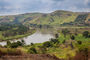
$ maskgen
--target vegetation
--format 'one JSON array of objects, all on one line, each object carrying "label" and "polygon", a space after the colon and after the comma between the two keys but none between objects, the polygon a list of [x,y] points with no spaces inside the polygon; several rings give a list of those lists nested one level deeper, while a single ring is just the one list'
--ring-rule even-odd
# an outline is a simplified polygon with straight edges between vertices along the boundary
[{"label": "vegetation", "polygon": [[24,37],[28,35],[33,33],[35,30],[30,30],[29,27],[27,27],[21,24],[17,24],[11,23],[13,24],[9,23],[2,23],[0,26],[0,41],[6,40],[10,40]]},{"label": "vegetation", "polygon": [[[21,45],[21,48],[19,50],[23,52],[19,54],[24,54],[22,53],[27,54],[27,53],[30,54],[48,54],[53,55],[61,59],[69,60],[72,59],[73,60],[74,56],[78,57],[76,55],[80,53],[83,54],[81,53],[82,51],[85,55],[85,58],[89,53],[87,52],[90,52],[90,45],[89,47],[90,43],[89,44],[90,40],[90,37],[85,37],[90,34],[90,33],[89,31],[87,35],[87,31],[85,31],[82,33],[78,33],[77,35],[73,33],[73,35],[67,34],[66,35],[62,33],[64,32],[60,31],[58,31],[58,34],[55,34],[56,38],[53,38],[49,41],[47,41],[43,43],[38,43],[34,44],[32,43],[29,45],[25,45],[25,42],[22,40],[21,42],[19,41],[11,43],[10,41],[7,41],[7,45],[3,47],[8,47],[5,49],[12,49],[6,52],[4,52],[1,48],[0,53],[5,54],[3,53],[7,54],[5,53],[12,54],[8,52],[14,49],[18,49]],[[64,29],[70,32],[68,33],[70,33],[72,32],[67,29]],[[13,51],[13,54],[15,52],[16,54],[18,51],[17,52]],[[63,36],[65,35],[66,36],[66,37]],[[64,30],[63,28],[62,30]]]},{"label": "vegetation", "polygon": [[[63,60],[80,60],[80,59],[85,57],[85,60],[88,60],[89,57],[87,56],[90,56],[90,27],[89,29],[90,25],[90,13],[79,13],[67,11],[57,10],[59,11],[57,11],[50,13],[47,14],[43,13],[30,13],[18,15],[10,16],[0,16],[0,41],[7,41],[7,45],[4,46],[0,45],[0,57],[7,56],[5,55],[10,56],[8,55],[14,56],[34,54],[38,54],[37,56],[41,54],[44,54],[45,56],[52,57],[48,55],[50,55],[55,56],[52,58],[56,58],[56,57]],[[54,28],[56,30],[54,34],[55,34],[55,38],[51,38],[50,41],[48,41],[41,43],[31,43],[30,45],[26,45],[24,41],[24,40],[19,41],[15,42],[11,42],[8,40],[19,39],[17,38],[22,38],[31,34],[35,32],[34,27],[35,29],[37,28],[41,28],[39,29],[46,28]]]},{"label": "vegetation", "polygon": [[55,11],[51,13],[46,14],[44,13],[30,13],[18,15],[12,16],[1,16],[0,18],[0,22],[3,23],[3,22],[6,23],[6,22],[11,23],[21,23],[27,26],[36,27],[40,27],[38,28],[44,27],[57,26],[55,27],[60,26],[80,26],[78,27],[84,26],[88,26],[89,28],[90,24],[90,19],[89,21],[90,17],[90,14],[88,13],[78,13],[67,11],[66,11],[59,10]]}]

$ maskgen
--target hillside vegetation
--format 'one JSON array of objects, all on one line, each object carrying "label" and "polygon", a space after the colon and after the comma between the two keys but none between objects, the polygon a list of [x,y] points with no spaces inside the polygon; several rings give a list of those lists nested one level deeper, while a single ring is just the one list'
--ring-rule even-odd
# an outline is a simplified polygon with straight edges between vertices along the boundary
[{"label": "hillside vegetation", "polygon": [[51,13],[28,13],[19,15],[7,16],[1,16],[0,19],[0,23],[4,22],[13,23],[11,22],[18,23],[23,23],[25,25],[35,26],[38,25],[42,25],[57,26],[68,26],[66,25],[70,26],[74,25],[72,26],[90,26],[90,13],[85,13],[81,12],[83,13],[79,12],[74,12],[59,10],[56,11]]}]

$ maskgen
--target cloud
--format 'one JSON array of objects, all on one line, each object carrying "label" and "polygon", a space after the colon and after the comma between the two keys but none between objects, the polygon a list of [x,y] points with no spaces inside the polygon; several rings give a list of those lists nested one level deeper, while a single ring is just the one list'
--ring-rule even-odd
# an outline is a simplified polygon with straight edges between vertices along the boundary
[{"label": "cloud", "polygon": [[84,12],[82,11],[86,12],[84,11],[90,11],[90,0],[17,0],[19,1],[13,0],[0,0],[0,15],[5,14],[17,14],[21,13],[36,12],[51,12],[55,10],[66,10],[75,11],[79,11]]}]

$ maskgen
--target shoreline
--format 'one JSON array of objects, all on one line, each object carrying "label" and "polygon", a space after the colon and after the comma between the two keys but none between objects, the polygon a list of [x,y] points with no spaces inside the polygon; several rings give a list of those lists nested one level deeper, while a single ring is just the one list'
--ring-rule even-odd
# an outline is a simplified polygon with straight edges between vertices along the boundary
[{"label": "shoreline", "polygon": [[31,35],[37,31],[31,31],[33,32],[29,32],[22,35],[18,35],[11,37],[13,36],[5,38],[5,40],[0,40],[0,42],[8,41],[12,41],[16,39],[19,40],[17,39],[21,39],[30,35]]}]

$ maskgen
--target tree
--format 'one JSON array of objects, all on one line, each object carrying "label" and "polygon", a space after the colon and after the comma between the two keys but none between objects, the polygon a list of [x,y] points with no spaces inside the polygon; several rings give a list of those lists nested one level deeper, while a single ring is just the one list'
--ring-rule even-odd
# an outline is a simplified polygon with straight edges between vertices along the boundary
[{"label": "tree", "polygon": [[31,47],[28,52],[32,54],[37,54],[37,50],[33,47]]},{"label": "tree", "polygon": [[57,34],[55,34],[55,38],[58,38],[60,36]]},{"label": "tree", "polygon": [[15,43],[12,43],[10,47],[13,48],[17,48],[18,46],[18,44],[14,42]]},{"label": "tree", "polygon": [[71,32],[67,29],[63,29],[62,32],[64,36],[65,37],[67,37],[65,36]]},{"label": "tree", "polygon": [[25,41],[23,40],[21,40],[23,47],[25,45]]},{"label": "tree", "polygon": [[53,45],[53,43],[48,41],[46,42],[45,43],[44,41],[43,46],[48,47],[52,47]]},{"label": "tree", "polygon": [[35,45],[33,44],[35,43],[31,43],[31,46]]},{"label": "tree", "polygon": [[73,34],[71,37],[72,40],[75,40],[75,36]]},{"label": "tree", "polygon": [[84,37],[88,38],[89,36],[89,32],[88,31],[84,31],[83,34]]},{"label": "tree", "polygon": [[77,41],[77,43],[81,45],[82,43],[82,41]]},{"label": "tree", "polygon": [[23,43],[19,41],[16,42],[12,43],[11,43],[10,47],[13,48],[17,48],[19,46],[23,46]]},{"label": "tree", "polygon": [[67,40],[63,40],[62,43],[64,44],[66,41]]},{"label": "tree", "polygon": [[59,43],[59,40],[57,39],[51,39],[51,43],[52,41],[55,45],[55,43]]},{"label": "tree", "polygon": [[7,46],[10,46],[11,44],[11,42],[9,41],[7,41]]}]

